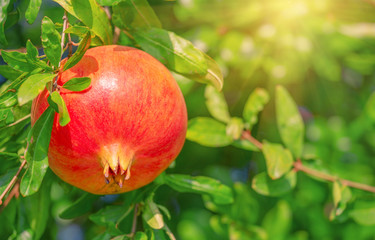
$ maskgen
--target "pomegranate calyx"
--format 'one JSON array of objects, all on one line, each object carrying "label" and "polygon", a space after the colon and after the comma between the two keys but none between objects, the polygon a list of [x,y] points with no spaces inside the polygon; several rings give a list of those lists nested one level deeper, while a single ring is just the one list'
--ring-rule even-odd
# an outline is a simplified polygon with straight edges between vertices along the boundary
[{"label": "pomegranate calyx", "polygon": [[120,188],[122,188],[124,181],[129,180],[131,175],[130,170],[132,165],[134,161],[134,152],[128,148],[124,148],[121,144],[116,143],[107,145],[102,148],[99,155],[100,161],[103,168],[103,174],[105,178],[106,183],[109,184],[112,180],[119,185]]}]

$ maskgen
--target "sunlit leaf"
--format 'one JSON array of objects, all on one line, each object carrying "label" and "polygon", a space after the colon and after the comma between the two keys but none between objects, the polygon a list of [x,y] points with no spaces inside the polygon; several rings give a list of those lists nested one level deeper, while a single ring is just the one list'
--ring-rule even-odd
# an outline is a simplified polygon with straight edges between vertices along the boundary
[{"label": "sunlit leaf", "polygon": [[246,123],[247,130],[248,129],[250,129],[257,123],[258,119],[257,115],[263,110],[264,106],[268,103],[269,99],[269,95],[267,91],[261,88],[257,88],[252,92],[247,100],[243,110],[243,116]]},{"label": "sunlit leaf", "polygon": [[39,190],[40,186],[47,171],[48,167],[48,151],[54,117],[55,113],[53,109],[49,107],[43,113],[35,123],[31,130],[30,134],[31,138],[26,155],[27,165],[27,169],[25,173],[22,178],[20,186],[20,192],[25,196],[31,195]]},{"label": "sunlit leaf", "polygon": [[89,77],[83,77],[79,78],[73,78],[69,80],[65,83],[64,83],[62,87],[71,91],[76,91],[76,92],[85,90],[90,87],[91,82],[91,78]]},{"label": "sunlit leaf", "polygon": [[45,87],[46,83],[47,83],[53,80],[56,75],[56,74],[43,73],[41,74],[36,74],[32,75],[26,79],[20,87],[17,94],[18,94],[18,101],[20,105],[22,105],[34,99]]},{"label": "sunlit leaf", "polygon": [[164,179],[165,183],[172,188],[177,191],[182,192],[190,192],[210,195],[215,203],[220,204],[229,204],[233,202],[233,197],[232,190],[227,186],[221,183],[215,179],[203,176],[198,176],[194,177],[186,175],[178,174],[166,174]]},{"label": "sunlit leaf", "polygon": [[4,45],[6,45],[8,44],[5,36],[4,29],[4,25],[6,21],[7,17],[7,9],[10,2],[10,0],[4,0],[1,2],[0,15],[0,43]]},{"label": "sunlit leaf", "polygon": [[294,188],[296,184],[296,174],[294,171],[290,171],[289,173],[278,179],[274,180],[273,180],[268,176],[266,172],[263,172],[258,174],[253,178],[252,183],[252,187],[257,193],[268,196],[279,196],[284,194],[288,192]]},{"label": "sunlit leaf", "polygon": [[138,231],[134,236],[134,240],[148,240],[148,238],[146,234],[146,233]]},{"label": "sunlit leaf", "polygon": [[243,228],[237,225],[231,224],[229,227],[229,236],[231,240],[253,239],[262,240],[268,240],[267,233],[264,229],[255,225],[247,227],[248,228]]},{"label": "sunlit leaf", "polygon": [[279,144],[270,143],[264,140],[262,149],[266,162],[268,175],[273,179],[277,179],[281,177],[290,170],[293,165],[293,157],[291,153],[288,149],[285,149]]},{"label": "sunlit leaf", "polygon": [[186,138],[191,141],[193,141],[205,146],[212,147],[220,147],[230,145],[233,141],[232,137],[226,134],[226,126],[223,124],[211,118],[200,117],[189,120],[188,124],[188,128]]},{"label": "sunlit leaf", "polygon": [[359,224],[366,226],[371,226],[375,225],[375,205],[373,201],[366,202],[362,201],[357,201],[354,206],[354,210],[353,208],[349,213],[349,216],[356,222]]},{"label": "sunlit leaf", "polygon": [[93,205],[93,204],[99,197],[98,195],[94,195],[89,193],[84,193],[81,197],[77,199],[74,203],[65,209],[60,215],[61,218],[66,219],[71,219],[76,218],[82,215],[87,213],[92,209]]},{"label": "sunlit leaf", "polygon": [[304,134],[304,125],[303,120],[299,112],[296,104],[290,95],[285,88],[280,85],[276,87],[276,104],[277,124],[280,135],[284,143],[290,150],[293,154],[297,158],[301,156],[303,146]]},{"label": "sunlit leaf", "polygon": [[60,126],[65,126],[70,122],[70,118],[68,110],[64,101],[62,97],[59,93],[58,91],[55,91],[51,93],[51,100],[57,104],[58,110],[59,122]]},{"label": "sunlit leaf", "polygon": [[125,29],[137,27],[148,27],[148,28],[152,27],[161,28],[161,24],[158,18],[153,10],[149,4],[147,0],[130,0],[126,1],[121,1],[112,6],[113,12],[112,17],[112,21],[118,28]]},{"label": "sunlit leaf", "polygon": [[191,75],[193,76],[185,75],[191,79],[201,83],[209,84],[213,85],[216,89],[221,90],[223,87],[224,81],[223,77],[222,72],[218,64],[209,56],[203,52],[202,53],[203,55],[207,64],[207,73],[203,75]]},{"label": "sunlit leaf", "polygon": [[77,64],[82,58],[89,47],[91,42],[91,36],[90,32],[87,32],[85,36],[80,43],[76,51],[66,62],[63,67],[63,71],[65,71],[70,68]]},{"label": "sunlit leaf", "polygon": [[241,136],[244,129],[244,124],[242,119],[237,117],[232,117],[229,122],[226,128],[226,133],[227,135],[232,137],[235,140],[239,140]]},{"label": "sunlit leaf", "polygon": [[276,206],[269,211],[268,211],[263,220],[262,226],[267,232],[270,239],[279,240],[287,239],[286,238],[292,225],[292,213],[291,208],[288,203],[284,200],[281,200],[277,202]]},{"label": "sunlit leaf", "polygon": [[337,216],[341,215],[344,211],[346,209],[347,203],[351,200],[352,196],[350,188],[347,186],[340,183],[342,182],[336,181],[333,183],[332,196],[333,196],[334,208],[332,211],[331,219],[333,219]]},{"label": "sunlit leaf", "polygon": [[97,4],[95,0],[53,0],[62,6],[65,10],[75,17],[81,21],[97,36],[98,36],[103,44],[112,44],[112,28],[108,18],[106,14],[102,8]]},{"label": "sunlit leaf", "polygon": [[208,110],[212,116],[216,119],[225,123],[228,123],[230,120],[230,115],[226,101],[223,93],[214,88],[213,86],[207,85],[205,91],[206,105]]},{"label": "sunlit leaf", "polygon": [[44,51],[47,57],[50,61],[53,66],[58,67],[61,57],[62,53],[61,42],[61,38],[60,33],[56,30],[55,25],[52,21],[51,19],[46,16],[45,16],[42,21],[42,32],[41,36],[42,40],[42,44],[44,48]]},{"label": "sunlit leaf", "polygon": [[168,67],[169,69],[185,76],[199,82],[211,84],[221,91],[223,84],[223,78],[220,70],[215,61],[193,46],[191,42],[179,36],[172,32],[157,28],[149,28],[151,29],[142,30],[138,29],[132,33],[136,41],[142,48]]},{"label": "sunlit leaf", "polygon": [[65,31],[65,33],[68,33],[76,35],[80,37],[84,37],[88,35],[86,34],[91,30],[88,27],[84,26],[72,25],[74,26],[69,26]]},{"label": "sunlit leaf", "polygon": [[238,139],[234,141],[233,141],[232,145],[238,148],[239,148],[250,151],[259,151],[259,148],[254,145],[254,144],[247,140],[241,139],[242,138]]},{"label": "sunlit leaf", "polygon": [[25,16],[28,23],[31,24],[34,22],[38,14],[42,1],[43,0],[30,0],[29,3],[28,7],[25,13]]},{"label": "sunlit leaf", "polygon": [[145,200],[144,205],[145,203],[144,208],[142,215],[142,216],[145,221],[151,228],[156,229],[160,229],[164,227],[164,222],[163,217],[159,210],[157,205],[153,200],[153,194],[152,194]]},{"label": "sunlit leaf", "polygon": [[111,6],[118,3],[119,2],[124,0],[97,0],[97,3],[102,6]]}]

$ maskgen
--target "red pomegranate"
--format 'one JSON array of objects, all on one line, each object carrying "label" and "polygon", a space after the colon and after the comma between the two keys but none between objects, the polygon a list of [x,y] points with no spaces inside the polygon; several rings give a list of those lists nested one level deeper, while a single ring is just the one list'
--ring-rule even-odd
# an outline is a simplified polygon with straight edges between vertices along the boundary
[{"label": "red pomegranate", "polygon": [[[62,73],[58,81],[59,87],[73,77],[90,77],[92,81],[89,89],[79,92],[73,92],[60,87],[60,92],[67,106],[71,120],[66,126],[62,127],[58,122],[58,112],[55,115],[48,155],[49,165],[55,174],[68,183],[91,193],[98,194],[112,194],[130,191],[141,187],[153,181],[178,155],[184,143],[187,125],[187,115],[185,101],[177,84],[168,70],[159,62],[147,53],[130,47],[112,45],[96,47],[88,50],[79,63],[72,68]],[[32,125],[48,106],[47,98],[49,94],[46,89],[33,101],[31,119]]]}]

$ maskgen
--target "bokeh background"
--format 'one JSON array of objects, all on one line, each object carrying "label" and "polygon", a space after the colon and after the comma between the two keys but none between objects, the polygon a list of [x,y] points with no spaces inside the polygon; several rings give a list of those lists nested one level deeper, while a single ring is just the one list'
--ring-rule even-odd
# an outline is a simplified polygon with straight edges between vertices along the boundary
[{"label": "bokeh background", "polygon": [[[262,113],[259,122],[251,133],[259,140],[265,139],[275,142],[281,142],[275,121],[274,90],[276,85],[281,84],[287,88],[298,105],[306,126],[304,158],[311,166],[354,181],[375,183],[375,99],[372,95],[375,89],[375,1],[371,0],[155,0],[149,0],[165,28],[191,40],[193,44],[217,61],[223,71],[225,83],[223,91],[232,116],[241,116],[244,105],[250,93],[257,87],[265,88],[271,94],[271,100]],[[172,172],[213,177],[232,187],[236,197],[235,203],[228,209],[213,209],[200,195],[177,193],[166,186],[159,189],[154,201],[167,206],[172,215],[167,224],[179,239],[268,239],[272,240],[343,239],[375,239],[375,218],[356,222],[345,213],[334,219],[329,215],[332,208],[332,184],[327,184],[299,173],[297,186],[294,191],[277,198],[261,196],[253,191],[249,183],[255,174],[265,169],[264,159],[261,154],[231,147],[219,148],[209,148],[187,141],[180,155],[168,171]],[[18,1],[12,15],[7,17],[19,22],[6,30],[9,45],[0,47],[8,49],[23,49],[28,38],[37,46],[41,46],[40,23],[43,16],[48,16],[55,22],[62,22],[63,10],[57,3],[45,0],[37,19],[31,26],[23,18],[29,1]],[[75,192],[67,194],[62,185],[54,184],[51,192],[53,221],[56,225],[51,224],[50,236],[57,235],[59,239],[93,239],[98,229],[86,216],[70,221],[59,219],[58,214],[73,201]],[[175,75],[185,96],[189,117],[209,116],[205,103],[204,86],[181,76]],[[375,201],[374,194],[353,190],[354,200],[370,204],[375,211]],[[116,202],[117,196],[107,196],[101,198],[98,208],[104,204]]]}]

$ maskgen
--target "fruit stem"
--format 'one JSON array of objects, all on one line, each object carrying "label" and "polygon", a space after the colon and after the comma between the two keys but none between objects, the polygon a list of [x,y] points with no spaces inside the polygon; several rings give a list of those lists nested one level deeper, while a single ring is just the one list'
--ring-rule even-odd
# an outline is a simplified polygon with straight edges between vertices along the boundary
[{"label": "fruit stem", "polygon": [[[304,165],[300,158],[296,158],[298,159],[293,163],[294,170],[297,172],[299,171],[303,172],[308,175],[325,181],[332,182],[339,181],[344,185],[366,191],[370,192],[375,193],[375,187],[365,184],[352,181],[334,176],[308,167]],[[259,150],[262,150],[263,144],[252,136],[250,132],[251,131],[243,131],[241,138],[246,140],[250,142],[256,146]]]}]

